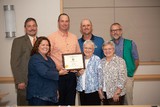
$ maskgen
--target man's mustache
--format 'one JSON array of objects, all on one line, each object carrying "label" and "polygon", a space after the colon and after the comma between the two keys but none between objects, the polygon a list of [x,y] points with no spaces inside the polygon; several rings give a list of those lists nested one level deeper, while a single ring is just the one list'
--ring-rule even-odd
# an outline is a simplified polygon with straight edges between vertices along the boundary
[{"label": "man's mustache", "polygon": [[89,30],[87,27],[85,30]]},{"label": "man's mustache", "polygon": [[32,30],[34,29],[30,30],[30,32],[36,31],[37,30]]}]

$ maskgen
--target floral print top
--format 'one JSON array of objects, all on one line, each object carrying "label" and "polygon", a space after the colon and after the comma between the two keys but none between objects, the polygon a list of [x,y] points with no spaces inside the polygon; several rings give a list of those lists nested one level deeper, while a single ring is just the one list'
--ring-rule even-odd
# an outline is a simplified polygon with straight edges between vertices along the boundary
[{"label": "floral print top", "polygon": [[116,92],[118,86],[121,90],[122,88],[122,92],[120,93],[120,97],[121,96],[125,95],[126,91],[125,86],[126,82],[127,72],[125,61],[121,58],[115,55],[114,55],[110,62],[107,62],[106,57],[101,60],[101,63],[103,75],[102,83],[106,85],[105,86],[106,90],[105,88],[107,95],[107,99],[112,98],[113,98],[115,92]]}]

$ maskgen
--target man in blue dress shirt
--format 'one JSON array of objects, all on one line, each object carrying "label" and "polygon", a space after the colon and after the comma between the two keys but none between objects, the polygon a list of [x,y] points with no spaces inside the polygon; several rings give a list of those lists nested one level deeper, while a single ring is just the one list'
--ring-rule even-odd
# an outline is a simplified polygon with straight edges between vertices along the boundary
[{"label": "man in blue dress shirt", "polygon": [[82,52],[83,52],[83,43],[87,40],[92,40],[94,42],[95,46],[94,54],[100,57],[101,58],[105,57],[104,56],[102,48],[102,46],[104,42],[103,38],[101,37],[96,36],[92,34],[92,30],[93,30],[92,26],[92,22],[88,19],[84,19],[81,21],[80,28],[80,29],[82,36],[78,41]]}]

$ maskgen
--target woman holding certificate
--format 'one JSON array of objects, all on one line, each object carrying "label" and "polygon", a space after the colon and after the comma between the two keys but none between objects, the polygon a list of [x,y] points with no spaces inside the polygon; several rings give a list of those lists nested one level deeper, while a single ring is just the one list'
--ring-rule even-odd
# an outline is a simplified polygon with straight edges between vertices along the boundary
[{"label": "woman holding certificate", "polygon": [[76,74],[78,75],[77,78],[78,78],[77,83],[77,88],[76,88],[79,93],[80,97],[80,101],[81,105],[100,105],[100,100],[98,92],[100,88],[101,84],[99,84],[101,79],[100,75],[101,76],[102,76],[101,71],[100,73],[98,69],[100,62],[100,58],[92,53],[94,53],[94,43],[90,40],[86,40],[83,45],[83,49],[85,61],[85,68],[87,69],[83,69],[81,70]]},{"label": "woman holding certificate", "polygon": [[33,48],[31,52],[31,57],[29,61],[28,68],[28,77],[27,96],[27,100],[29,101],[29,105],[32,106],[37,106],[56,105],[58,101],[58,83],[59,75],[54,62],[48,55],[48,54],[50,51],[50,45],[51,47],[49,40],[45,37],[39,37],[35,43]]}]

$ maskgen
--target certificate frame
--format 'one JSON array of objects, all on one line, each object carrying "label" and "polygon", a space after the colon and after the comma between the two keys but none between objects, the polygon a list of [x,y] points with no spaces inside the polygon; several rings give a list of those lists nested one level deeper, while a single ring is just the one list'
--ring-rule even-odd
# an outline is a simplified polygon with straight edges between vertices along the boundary
[{"label": "certificate frame", "polygon": [[64,69],[69,70],[74,70],[85,69],[85,67],[84,54],[82,53],[71,53],[67,54],[62,54],[62,60]]}]

